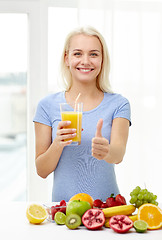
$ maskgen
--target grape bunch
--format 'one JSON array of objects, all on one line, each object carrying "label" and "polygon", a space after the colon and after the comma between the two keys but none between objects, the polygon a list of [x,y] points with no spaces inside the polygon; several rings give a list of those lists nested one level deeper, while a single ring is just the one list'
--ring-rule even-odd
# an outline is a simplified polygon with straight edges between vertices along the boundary
[{"label": "grape bunch", "polygon": [[158,205],[158,204],[157,200],[156,202],[157,196],[155,195],[151,192],[150,192],[146,189],[141,189],[138,185],[137,187],[133,189],[133,190],[130,194],[131,197],[130,202],[130,203],[135,205],[136,208],[139,208],[142,204],[147,203],[151,203],[157,205]]}]

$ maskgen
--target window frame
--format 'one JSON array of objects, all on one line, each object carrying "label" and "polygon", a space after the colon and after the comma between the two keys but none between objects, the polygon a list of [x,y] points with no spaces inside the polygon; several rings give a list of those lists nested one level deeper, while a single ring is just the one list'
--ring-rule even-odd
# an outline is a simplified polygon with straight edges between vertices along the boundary
[{"label": "window frame", "polygon": [[37,175],[35,166],[34,162],[35,157],[34,142],[34,131],[33,118],[36,107],[39,100],[47,93],[48,89],[48,53],[47,55],[48,49],[48,3],[45,1],[33,1],[35,0],[25,1],[20,0],[18,1],[0,1],[0,13],[23,13],[28,15],[28,40],[27,79],[27,161],[26,165],[27,169],[27,176],[23,176],[27,178],[27,201],[34,201],[47,200],[48,190],[48,180],[43,180]]}]

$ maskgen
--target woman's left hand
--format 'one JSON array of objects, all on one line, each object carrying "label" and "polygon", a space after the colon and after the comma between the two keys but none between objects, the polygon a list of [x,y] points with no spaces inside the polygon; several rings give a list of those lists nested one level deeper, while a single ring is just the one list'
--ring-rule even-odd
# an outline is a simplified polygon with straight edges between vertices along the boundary
[{"label": "woman's left hand", "polygon": [[109,151],[109,141],[105,138],[103,137],[101,132],[103,124],[103,119],[100,119],[97,124],[97,127],[95,136],[92,140],[92,156],[99,160],[104,160],[104,158],[108,155]]}]

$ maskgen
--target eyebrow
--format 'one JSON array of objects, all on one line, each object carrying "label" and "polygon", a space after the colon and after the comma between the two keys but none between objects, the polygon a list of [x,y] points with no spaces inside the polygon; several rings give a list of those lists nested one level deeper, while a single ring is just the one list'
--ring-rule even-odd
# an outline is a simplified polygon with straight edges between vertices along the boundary
[{"label": "eyebrow", "polygon": [[[100,50],[94,49],[95,50],[90,50],[90,52],[102,52]],[[76,51],[83,51],[80,49],[74,49],[73,52]]]}]

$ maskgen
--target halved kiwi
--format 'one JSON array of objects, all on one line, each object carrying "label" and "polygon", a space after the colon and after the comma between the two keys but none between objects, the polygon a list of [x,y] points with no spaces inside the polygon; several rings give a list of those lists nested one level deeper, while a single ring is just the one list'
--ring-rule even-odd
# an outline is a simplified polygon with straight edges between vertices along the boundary
[{"label": "halved kiwi", "polygon": [[70,215],[66,217],[66,221],[65,222],[66,226],[70,229],[75,229],[81,225],[81,217],[79,215],[75,214],[70,214]]}]

